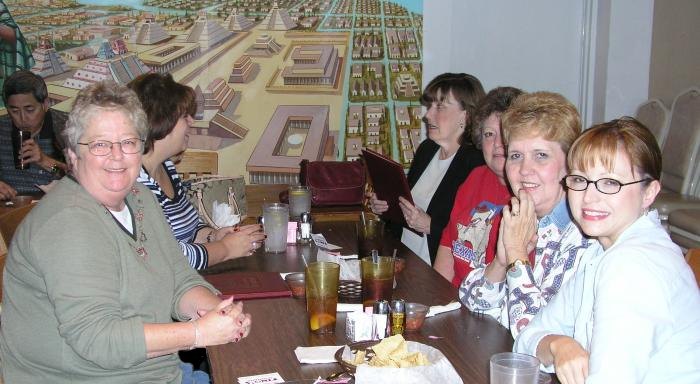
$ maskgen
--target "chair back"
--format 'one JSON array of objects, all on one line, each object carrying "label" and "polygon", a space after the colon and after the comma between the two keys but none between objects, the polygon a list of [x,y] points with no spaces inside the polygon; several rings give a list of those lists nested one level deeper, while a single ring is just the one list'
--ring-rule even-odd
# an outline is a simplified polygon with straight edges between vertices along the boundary
[{"label": "chair back", "polygon": [[663,162],[661,181],[664,188],[682,194],[688,194],[695,191],[698,180],[693,180],[695,175],[700,147],[700,88],[693,87],[678,95],[673,103],[669,131],[662,150]]},{"label": "chair back", "polygon": [[0,242],[3,242],[0,245],[0,302],[2,299],[2,287],[5,264],[10,243],[18,226],[35,205],[33,204],[27,204],[0,215]]},{"label": "chair back", "polygon": [[639,106],[636,113],[636,119],[645,125],[654,135],[660,148],[662,149],[667,136],[670,124],[670,119],[671,115],[669,109],[658,99],[650,99]]},{"label": "chair back", "polygon": [[188,149],[183,154],[178,162],[176,162],[176,168],[182,179],[184,180],[195,177],[207,175],[214,175],[218,174],[218,153],[213,151],[200,151]]},{"label": "chair back", "polygon": [[24,218],[31,210],[34,206],[34,204],[27,204],[14,209],[8,212],[4,213],[0,216],[0,236],[4,242],[5,247],[9,249],[11,240],[17,228]]},{"label": "chair back", "polygon": [[694,273],[697,283],[700,288],[700,248],[693,248],[689,249],[686,255],[686,260]]}]

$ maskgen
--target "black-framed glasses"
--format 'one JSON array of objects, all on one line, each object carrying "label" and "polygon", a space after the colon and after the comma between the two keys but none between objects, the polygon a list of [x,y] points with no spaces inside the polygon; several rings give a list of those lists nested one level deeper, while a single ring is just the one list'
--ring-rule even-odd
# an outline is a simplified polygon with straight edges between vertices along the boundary
[{"label": "black-framed glasses", "polygon": [[579,175],[567,175],[562,180],[562,184],[567,188],[576,191],[583,191],[587,189],[589,184],[593,184],[599,192],[606,194],[615,194],[619,192],[623,186],[625,186],[653,180],[652,178],[646,178],[626,183],[623,183],[615,179],[609,178],[603,178],[593,181]]},{"label": "black-framed glasses", "polygon": [[143,149],[143,140],[139,138],[128,138],[115,142],[104,140],[96,140],[85,143],[78,142],[77,144],[88,146],[89,152],[96,156],[105,156],[111,153],[113,145],[118,144],[123,154],[133,154],[141,152]]}]

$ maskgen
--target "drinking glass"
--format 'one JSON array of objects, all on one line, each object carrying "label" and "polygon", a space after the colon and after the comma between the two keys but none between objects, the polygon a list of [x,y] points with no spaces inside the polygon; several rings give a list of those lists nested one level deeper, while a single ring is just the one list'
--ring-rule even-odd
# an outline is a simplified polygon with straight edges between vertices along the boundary
[{"label": "drinking glass", "polygon": [[539,368],[540,362],[536,357],[525,354],[507,352],[494,354],[490,360],[490,384],[537,384],[539,377]]},{"label": "drinking glass", "polygon": [[287,233],[289,217],[289,208],[287,204],[279,203],[267,203],[263,205],[263,224],[265,233],[267,237],[265,240],[265,251],[267,252],[276,253],[285,252],[287,243]]},{"label": "drinking glass", "polygon": [[289,186],[289,202],[290,216],[295,219],[300,217],[302,213],[306,212],[310,212],[311,208],[311,194],[310,189],[306,186]]},{"label": "drinking glass", "polygon": [[31,138],[31,131],[14,129],[12,131],[12,144],[14,160],[14,165],[16,169],[24,170],[28,168],[30,164],[25,164],[23,160],[20,157],[22,144]]},{"label": "drinking glass", "polygon": [[371,255],[371,250],[376,249],[381,254],[383,246],[384,222],[379,219],[371,218],[366,218],[365,220],[361,220],[356,224],[358,239],[358,258],[362,259]]},{"label": "drinking glass", "polygon": [[378,256],[376,261],[371,257],[367,257],[360,260],[361,270],[361,283],[363,307],[372,306],[375,301],[382,300],[391,300],[393,292],[394,272],[394,258],[385,256]]},{"label": "drinking glass", "polygon": [[336,319],[336,311],[338,299],[338,287],[340,267],[339,264],[330,262],[315,262],[307,265],[305,269],[306,298],[307,302],[307,311],[309,318],[309,327],[312,332],[317,333],[332,333],[335,331]]}]

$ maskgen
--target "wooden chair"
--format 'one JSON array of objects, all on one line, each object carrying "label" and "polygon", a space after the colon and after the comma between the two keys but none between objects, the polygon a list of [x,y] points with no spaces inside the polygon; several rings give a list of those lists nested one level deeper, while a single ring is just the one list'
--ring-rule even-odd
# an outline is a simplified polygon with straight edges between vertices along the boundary
[{"label": "wooden chair", "polygon": [[697,283],[700,288],[700,248],[692,248],[687,252],[686,256],[686,260],[694,273]]},{"label": "wooden chair", "polygon": [[2,280],[5,263],[10,243],[18,226],[35,205],[33,204],[27,204],[0,215],[0,239],[5,250],[4,251],[0,250],[0,301],[2,298]]},{"label": "wooden chair", "polygon": [[207,175],[214,175],[218,174],[218,153],[213,151],[203,151],[188,149],[183,154],[177,162],[176,160],[176,168],[182,179],[184,180],[195,177]]}]

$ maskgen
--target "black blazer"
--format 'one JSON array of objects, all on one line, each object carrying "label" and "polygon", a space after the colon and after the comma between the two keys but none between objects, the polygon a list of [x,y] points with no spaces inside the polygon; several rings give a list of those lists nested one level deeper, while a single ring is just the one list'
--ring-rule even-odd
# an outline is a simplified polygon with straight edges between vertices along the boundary
[{"label": "black blazer", "polygon": [[[431,218],[431,224],[430,233],[427,238],[431,263],[435,262],[436,255],[443,230],[449,221],[450,215],[459,186],[465,181],[471,170],[484,164],[483,153],[470,143],[460,146],[428,206],[426,212]],[[437,143],[427,138],[419,146],[416,152],[407,176],[408,182],[411,189],[415,185],[440,147]],[[402,229],[399,225],[394,225],[390,228],[394,234],[400,238]]]}]

